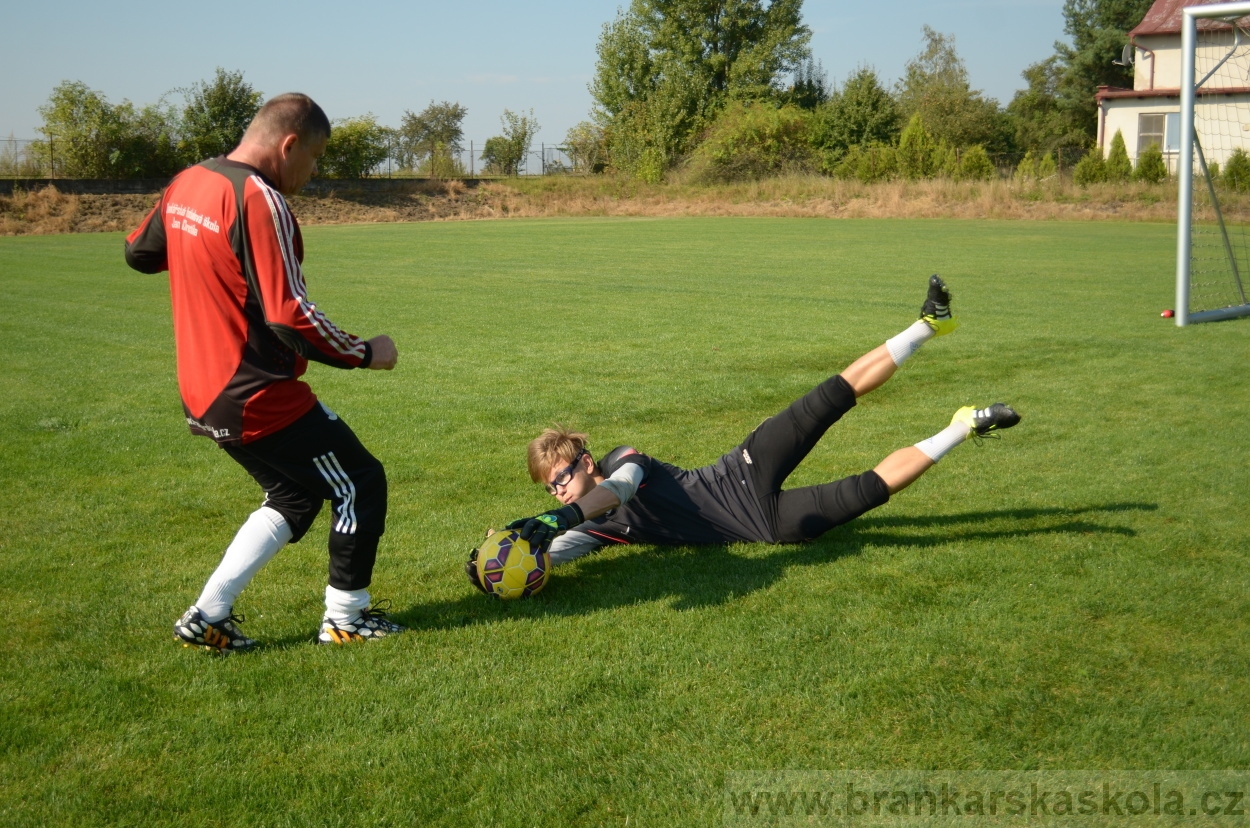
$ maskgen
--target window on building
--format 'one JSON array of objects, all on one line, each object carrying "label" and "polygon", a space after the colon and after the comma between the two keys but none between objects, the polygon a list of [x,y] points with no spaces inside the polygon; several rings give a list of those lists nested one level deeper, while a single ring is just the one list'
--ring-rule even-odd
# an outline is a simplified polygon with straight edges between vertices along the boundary
[{"label": "window on building", "polygon": [[1163,153],[1174,153],[1179,151],[1180,139],[1180,112],[1162,113],[1139,114],[1139,122],[1137,155],[1152,144],[1159,146]]}]

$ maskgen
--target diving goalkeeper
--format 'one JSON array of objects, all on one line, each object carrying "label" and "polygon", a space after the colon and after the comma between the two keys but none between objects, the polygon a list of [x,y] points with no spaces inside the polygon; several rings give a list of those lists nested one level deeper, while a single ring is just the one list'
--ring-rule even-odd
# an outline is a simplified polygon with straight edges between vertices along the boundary
[{"label": "diving goalkeeper", "polygon": [[[1017,425],[1020,416],[1004,403],[958,409],[949,426],[926,440],[893,452],[871,470],[826,484],[782,490],[785,480],[835,422],[855,406],[857,398],[881,386],[929,339],[952,332],[959,324],[950,312],[950,294],[941,277],[931,276],[919,320],[757,427],[742,443],[710,465],[690,470],[678,468],[626,446],[615,448],[597,461],[587,449],[587,435],[560,428],[548,428],[528,446],[529,475],[562,503],[562,507],[508,524],[534,546],[548,545],[552,565],[560,565],[611,543],[712,544],[740,541],[787,543],[808,541],[885,503],[971,436],[980,437]],[[466,568],[471,581],[481,590],[472,558]]]}]

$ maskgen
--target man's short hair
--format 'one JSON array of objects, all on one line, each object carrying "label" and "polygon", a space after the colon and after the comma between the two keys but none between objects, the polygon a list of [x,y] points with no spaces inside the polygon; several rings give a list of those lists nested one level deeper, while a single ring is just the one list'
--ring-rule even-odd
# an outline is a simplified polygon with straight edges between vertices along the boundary
[{"label": "man's short hair", "polygon": [[289,134],[295,133],[301,142],[310,142],[319,137],[329,138],[331,130],[330,122],[323,109],[307,95],[300,93],[285,93],[269,100],[260,109],[247,128],[244,140],[259,143],[274,142]]},{"label": "man's short hair", "polygon": [[559,426],[545,430],[528,445],[528,468],[531,478],[536,482],[546,483],[551,469],[569,464],[587,445],[588,435]]}]

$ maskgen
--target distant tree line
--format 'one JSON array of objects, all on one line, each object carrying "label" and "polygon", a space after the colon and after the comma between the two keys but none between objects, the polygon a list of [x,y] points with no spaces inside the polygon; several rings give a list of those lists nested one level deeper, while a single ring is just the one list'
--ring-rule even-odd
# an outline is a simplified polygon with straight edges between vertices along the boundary
[{"label": "distant tree line", "polygon": [[[567,132],[564,147],[577,173],[611,173],[657,183],[676,169],[701,181],[741,180],[794,171],[860,179],[987,178],[997,174],[992,158],[1024,158],[1021,176],[1046,178],[1059,163],[1073,163],[1093,147],[1097,129],[1095,95],[1098,85],[1132,86],[1132,67],[1113,63],[1152,0],[1064,0],[1065,42],[1055,43],[1055,54],[1021,72],[1026,84],[1005,107],[973,88],[952,36],[923,26],[921,48],[895,83],[886,85],[871,66],[861,66],[836,86],[810,54],[810,31],[801,20],[802,0],[632,0],[602,30],[597,47],[590,117]],[[162,101],[140,108],[127,101],[115,105],[79,81],[61,83],[41,110],[45,139],[35,149],[62,174],[73,177],[161,177],[235,146],[263,98],[239,73],[218,68],[213,78],[179,90],[181,108]],[[420,112],[405,111],[398,127],[384,126],[371,114],[337,120],[319,174],[339,178],[367,177],[389,164],[399,171],[441,177],[463,176],[465,106],[433,101]],[[539,128],[533,112],[503,111],[500,133],[481,147],[482,173],[516,175]],[[1079,178],[1099,181],[1098,161],[1088,160]]]},{"label": "distant tree line", "polygon": [[[139,107],[124,99],[120,104],[111,104],[103,94],[78,81],[59,83],[41,110],[43,139],[31,147],[35,168],[72,178],[163,178],[206,158],[228,153],[238,144],[265,97],[244,80],[243,73],[217,68],[214,78],[172,91],[155,104]],[[468,109],[454,102],[431,103],[419,113],[406,110],[397,129],[383,125],[371,114],[334,120],[326,152],[319,164],[320,175],[335,178],[359,178],[374,174],[389,161],[401,172],[442,177],[466,176],[462,157],[464,142],[462,124]],[[501,135],[489,139],[480,156],[485,174],[515,175],[523,163],[539,127],[533,113],[519,114],[506,110],[501,118]],[[167,102],[174,94],[182,97],[182,107]]]},{"label": "distant tree line", "polygon": [[1132,86],[1131,67],[1115,65],[1130,30],[1146,13],[1152,0],[1065,0],[1063,11],[1069,43],[1055,43],[1055,54],[1021,72],[1027,85],[1005,106],[973,89],[953,37],[924,26],[922,50],[907,64],[902,79],[887,87],[870,65],[858,68],[840,86],[832,85],[809,51],[810,31],[801,21],[801,0],[724,0],[714,5],[694,0],[634,0],[602,29],[597,49],[598,61],[590,89],[595,104],[588,120],[571,129],[565,140],[577,166],[657,181],[676,168],[689,169],[697,179],[724,180],[758,177],[789,169],[864,179],[947,177],[979,178],[994,174],[990,155],[1028,156],[1036,169],[1064,158],[1076,159],[1093,146],[1096,136],[1095,92],[1099,84]]}]

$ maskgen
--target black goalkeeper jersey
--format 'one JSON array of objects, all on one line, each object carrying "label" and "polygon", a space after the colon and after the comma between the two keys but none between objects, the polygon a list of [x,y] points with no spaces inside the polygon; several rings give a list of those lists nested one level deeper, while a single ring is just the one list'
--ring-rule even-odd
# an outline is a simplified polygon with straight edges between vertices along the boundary
[{"label": "black goalkeeper jersey", "polygon": [[635,496],[622,506],[574,528],[608,542],[667,544],[712,544],[739,541],[774,542],[773,532],[766,520],[743,464],[739,448],[723,456],[713,464],[692,470],[681,469],[624,446],[613,450],[600,461],[600,471],[606,478],[627,462],[642,467],[644,478]]}]

